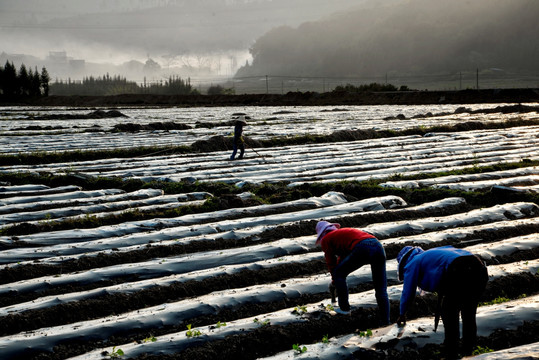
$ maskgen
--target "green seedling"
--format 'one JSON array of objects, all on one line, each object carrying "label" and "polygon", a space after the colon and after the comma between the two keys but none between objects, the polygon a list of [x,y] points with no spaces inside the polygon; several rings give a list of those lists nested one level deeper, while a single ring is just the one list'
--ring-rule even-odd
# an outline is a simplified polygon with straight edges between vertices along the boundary
[{"label": "green seedling", "polygon": [[156,342],[157,340],[157,338],[151,335],[150,336],[144,339],[143,338],[143,343],[152,342]]},{"label": "green seedling", "polygon": [[293,344],[292,349],[298,354],[300,354],[306,352],[307,350],[306,346],[300,347],[300,345],[298,344]]},{"label": "green seedling", "polygon": [[112,352],[109,354],[110,358],[118,358],[124,355],[124,353],[122,349],[120,348],[116,349],[116,347],[113,347]]},{"label": "green seedling", "polygon": [[510,299],[506,297],[502,297],[500,296],[489,302],[484,302],[480,303],[480,306],[485,306],[490,305],[499,304],[510,301]]},{"label": "green seedling", "polygon": [[334,311],[334,306],[331,304],[327,304],[325,307],[327,311]]},{"label": "green seedling", "polygon": [[216,325],[217,328],[223,327],[227,325],[226,322],[222,322],[218,321]]},{"label": "green seedling", "polygon": [[372,330],[370,329],[365,330],[367,331],[360,331],[359,334],[360,337],[369,337],[373,335]]},{"label": "green seedling", "polygon": [[202,335],[201,331],[199,330],[191,330],[192,324],[188,324],[187,327],[186,336],[190,338],[192,337],[196,337]]},{"label": "green seedling", "polygon": [[293,314],[300,315],[304,314],[308,312],[307,307],[304,305],[297,305],[292,312]]},{"label": "green seedling", "polygon": [[489,349],[491,348],[478,346],[473,350],[472,354],[473,356],[478,355],[485,353],[493,352],[495,350]]},{"label": "green seedling", "polygon": [[325,335],[324,335],[322,339],[322,343],[326,343],[325,344],[329,343],[329,335],[327,334]]},{"label": "green seedling", "polygon": [[42,226],[44,226],[48,224],[52,219],[52,215],[51,213],[47,213],[44,219],[38,221],[38,224]]},{"label": "green seedling", "polygon": [[260,325],[261,326],[266,326],[270,325],[270,319],[267,319],[263,321],[261,321],[257,318],[254,318],[253,322],[254,322]]}]

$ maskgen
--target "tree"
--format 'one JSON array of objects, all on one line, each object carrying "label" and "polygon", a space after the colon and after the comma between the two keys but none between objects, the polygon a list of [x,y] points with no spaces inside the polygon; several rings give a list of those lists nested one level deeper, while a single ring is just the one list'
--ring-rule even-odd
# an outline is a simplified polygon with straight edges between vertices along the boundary
[{"label": "tree", "polygon": [[43,91],[43,95],[46,96],[48,96],[49,92],[49,84],[50,78],[48,73],[45,67],[43,67],[41,72],[40,81],[41,87]]},{"label": "tree", "polygon": [[4,78],[4,68],[2,67],[0,67],[0,95],[3,94]]},{"label": "tree", "polygon": [[28,72],[25,65],[21,64],[18,77],[18,94],[24,95],[28,95],[29,94],[30,84],[30,80]]},{"label": "tree", "polygon": [[31,96],[37,96],[41,95],[41,91],[40,87],[41,83],[40,80],[40,76],[37,67],[36,67],[34,72],[30,67],[29,74],[30,83],[29,94]]},{"label": "tree", "polygon": [[16,69],[14,65],[7,60],[3,72],[3,79],[2,86],[3,94],[7,96],[12,96],[16,95],[17,83],[17,74]]},{"label": "tree", "polygon": [[228,88],[224,88],[223,86],[219,85],[213,85],[208,88],[207,93],[209,95],[233,95],[234,93],[234,89]]}]

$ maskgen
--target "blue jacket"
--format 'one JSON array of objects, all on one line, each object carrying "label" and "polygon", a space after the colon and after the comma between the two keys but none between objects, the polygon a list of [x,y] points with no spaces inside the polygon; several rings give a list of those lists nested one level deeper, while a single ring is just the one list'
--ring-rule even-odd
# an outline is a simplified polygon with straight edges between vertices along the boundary
[{"label": "blue jacket", "polygon": [[404,267],[404,281],[400,304],[400,315],[405,315],[409,305],[415,297],[417,287],[423,290],[431,292],[439,292],[440,283],[443,273],[456,257],[473,255],[468,251],[455,248],[451,246],[444,246],[423,251],[421,248],[414,248]]}]

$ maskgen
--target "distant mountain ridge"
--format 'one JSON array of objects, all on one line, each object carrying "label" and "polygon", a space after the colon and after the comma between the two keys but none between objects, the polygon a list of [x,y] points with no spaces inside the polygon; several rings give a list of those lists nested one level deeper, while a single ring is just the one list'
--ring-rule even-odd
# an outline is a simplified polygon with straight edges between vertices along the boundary
[{"label": "distant mountain ridge", "polygon": [[385,2],[371,0],[351,10],[326,17],[318,21],[305,23],[296,28],[285,26],[275,28],[258,39],[250,49],[253,59],[252,63],[241,68],[237,73],[237,77],[267,74],[299,76],[378,76],[389,73],[414,74],[428,74],[454,72],[490,68],[502,71],[538,71],[539,57],[539,0],[454,0],[450,1],[412,0]]}]

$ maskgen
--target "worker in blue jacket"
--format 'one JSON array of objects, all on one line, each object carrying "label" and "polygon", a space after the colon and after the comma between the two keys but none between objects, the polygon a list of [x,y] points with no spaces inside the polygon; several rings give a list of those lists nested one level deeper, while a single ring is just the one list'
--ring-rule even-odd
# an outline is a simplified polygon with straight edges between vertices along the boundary
[{"label": "worker in blue jacket", "polygon": [[448,355],[452,357],[457,357],[459,346],[459,313],[462,317],[463,333],[463,351],[470,354],[475,345],[477,334],[476,313],[479,300],[488,280],[487,268],[480,258],[465,250],[447,246],[430,249],[425,251],[420,247],[405,246],[397,255],[399,280],[404,281],[400,304],[400,314],[397,320],[398,326],[403,326],[406,322],[406,313],[411,303],[415,297],[417,288],[430,292],[437,292],[439,301],[439,307],[436,311],[435,331],[440,311],[445,331],[444,346]]}]

